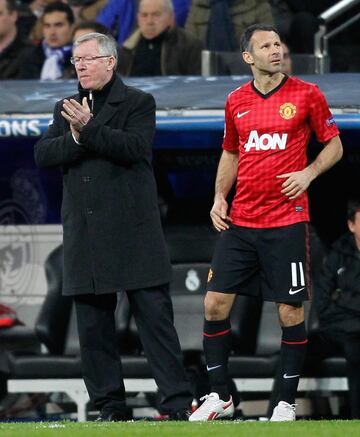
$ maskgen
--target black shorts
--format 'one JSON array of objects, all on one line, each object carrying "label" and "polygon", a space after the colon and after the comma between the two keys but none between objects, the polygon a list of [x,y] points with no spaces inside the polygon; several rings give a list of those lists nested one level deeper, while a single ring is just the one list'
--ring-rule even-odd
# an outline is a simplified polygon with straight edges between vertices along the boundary
[{"label": "black shorts", "polygon": [[261,229],[243,227],[231,225],[227,231],[222,231],[216,245],[208,278],[207,291],[245,295],[258,296],[267,301],[282,303],[301,302],[310,298],[311,289],[310,278],[310,258],[309,225],[306,221],[282,227]]}]

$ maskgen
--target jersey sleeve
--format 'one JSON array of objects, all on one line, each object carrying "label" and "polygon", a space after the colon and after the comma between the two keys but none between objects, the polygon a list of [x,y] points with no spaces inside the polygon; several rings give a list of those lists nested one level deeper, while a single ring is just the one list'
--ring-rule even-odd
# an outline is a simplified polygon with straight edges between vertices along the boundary
[{"label": "jersey sleeve", "polygon": [[225,119],[224,134],[222,146],[223,149],[229,151],[238,151],[239,138],[233,118],[232,114],[231,105],[228,97],[225,108]]},{"label": "jersey sleeve", "polygon": [[317,85],[313,85],[310,90],[309,106],[310,110],[310,124],[312,129],[315,133],[318,141],[322,143],[329,141],[332,138],[338,135],[339,131],[335,122],[333,116],[330,111],[325,97],[318,87]]}]

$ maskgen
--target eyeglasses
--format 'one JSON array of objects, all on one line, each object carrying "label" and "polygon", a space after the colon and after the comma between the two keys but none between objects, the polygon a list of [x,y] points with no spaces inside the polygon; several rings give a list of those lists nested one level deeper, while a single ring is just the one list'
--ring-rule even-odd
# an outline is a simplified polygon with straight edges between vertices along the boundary
[{"label": "eyeglasses", "polygon": [[76,57],[71,57],[70,60],[71,64],[76,65],[80,63],[81,61],[84,62],[85,65],[90,65],[97,59],[102,58],[106,58],[112,56],[110,55],[103,55],[101,56],[94,56]]}]

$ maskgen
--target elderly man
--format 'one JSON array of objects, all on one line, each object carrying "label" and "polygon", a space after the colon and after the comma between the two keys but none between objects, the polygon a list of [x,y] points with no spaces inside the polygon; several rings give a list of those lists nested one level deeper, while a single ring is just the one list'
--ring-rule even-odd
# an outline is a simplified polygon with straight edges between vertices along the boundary
[{"label": "elderly man", "polygon": [[173,5],[171,0],[141,0],[139,6],[137,17],[138,29],[125,42],[120,52],[119,59],[119,71],[126,76],[149,76],[172,75],[201,75],[201,57],[202,43],[181,28],[175,26],[175,19]]},{"label": "elderly man", "polygon": [[151,144],[155,129],[155,103],[152,96],[136,89],[125,86],[114,71],[117,63],[117,46],[113,37],[97,33],[88,33],[75,41],[72,62],[75,66],[79,82],[79,93],[56,104],[53,123],[35,146],[35,162],[42,167],[61,166],[63,171],[63,197],[62,214],[64,234],[64,271],[63,294],[73,296],[76,309],[84,378],[91,400],[100,410],[99,420],[125,420],[125,391],[115,329],[115,311],[118,291],[126,291],[144,349],[160,392],[161,412],[171,419],[186,420],[193,396],[184,371],[178,338],[173,325],[172,305],[169,294],[170,265],[160,222],[155,182],[151,162]]}]

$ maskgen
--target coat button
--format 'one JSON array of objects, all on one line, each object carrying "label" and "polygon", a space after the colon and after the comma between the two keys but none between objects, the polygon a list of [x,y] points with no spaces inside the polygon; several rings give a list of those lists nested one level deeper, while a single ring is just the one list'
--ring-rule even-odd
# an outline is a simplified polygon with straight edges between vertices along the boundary
[{"label": "coat button", "polygon": [[86,183],[90,182],[91,179],[90,176],[83,176],[82,179],[84,183]]},{"label": "coat button", "polygon": [[92,215],[93,211],[91,208],[86,208],[86,211],[88,215]]}]

